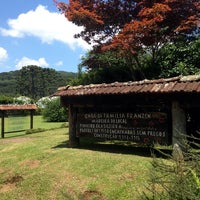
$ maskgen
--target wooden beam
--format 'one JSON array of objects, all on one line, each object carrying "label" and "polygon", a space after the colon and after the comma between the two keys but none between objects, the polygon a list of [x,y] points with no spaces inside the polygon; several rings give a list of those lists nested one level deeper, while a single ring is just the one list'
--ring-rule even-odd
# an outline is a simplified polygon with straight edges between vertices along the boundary
[{"label": "wooden beam", "polygon": [[1,111],[1,137],[4,138],[5,126],[5,111],[3,111],[5,110]]},{"label": "wooden beam", "polygon": [[69,112],[69,145],[72,149],[74,147],[78,147],[79,145],[79,139],[76,135],[76,128],[77,114],[76,107],[75,109],[71,103],[68,108]]},{"label": "wooden beam", "polygon": [[30,110],[30,129],[33,129],[33,118],[34,110]]},{"label": "wooden beam", "polygon": [[186,115],[184,109],[183,109],[178,101],[173,101],[172,104],[172,135],[173,133],[172,140],[172,145],[178,145],[184,152],[186,149],[186,134],[187,136],[186,127]]}]

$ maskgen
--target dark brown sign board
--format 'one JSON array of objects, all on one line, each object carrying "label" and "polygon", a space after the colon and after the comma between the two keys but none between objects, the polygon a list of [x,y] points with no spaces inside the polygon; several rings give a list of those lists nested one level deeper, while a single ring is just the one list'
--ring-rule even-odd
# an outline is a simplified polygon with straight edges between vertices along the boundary
[{"label": "dark brown sign board", "polygon": [[109,140],[116,140],[131,141],[139,143],[147,143],[145,144],[151,143],[168,144],[169,142],[168,116],[168,114],[164,112],[129,112],[86,112],[77,114],[77,137],[83,137],[87,136],[91,137],[104,139]]}]

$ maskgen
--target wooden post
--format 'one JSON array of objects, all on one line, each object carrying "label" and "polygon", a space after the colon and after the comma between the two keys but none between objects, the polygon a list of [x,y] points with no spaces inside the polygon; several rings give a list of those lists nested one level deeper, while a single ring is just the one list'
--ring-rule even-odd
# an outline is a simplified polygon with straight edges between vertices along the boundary
[{"label": "wooden post", "polygon": [[185,137],[187,133],[186,130],[186,116],[185,112],[181,107],[179,103],[180,102],[175,101],[173,102],[172,103],[172,146],[177,145],[183,150],[185,150],[186,146],[185,147],[186,138],[187,137]]},{"label": "wooden post", "polygon": [[5,122],[4,118],[5,120],[5,111],[4,110],[0,113],[2,114],[1,117],[1,137],[4,138],[5,125],[4,121]]},{"label": "wooden post", "polygon": [[79,145],[79,139],[76,135],[76,116],[77,118],[76,108],[72,107],[74,106],[70,104],[68,108],[69,112],[69,145],[71,148],[76,147],[80,146]]},{"label": "wooden post", "polygon": [[33,129],[33,118],[34,110],[30,110],[30,129]]}]

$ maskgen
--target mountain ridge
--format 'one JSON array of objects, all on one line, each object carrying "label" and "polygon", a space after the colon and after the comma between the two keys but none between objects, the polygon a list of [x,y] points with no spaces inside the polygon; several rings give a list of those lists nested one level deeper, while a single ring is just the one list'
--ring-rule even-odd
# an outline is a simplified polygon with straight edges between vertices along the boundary
[{"label": "mountain ridge", "polygon": [[[9,96],[13,96],[21,95],[18,91],[18,81],[20,74],[20,70],[16,70],[14,71],[4,72],[0,72],[0,95]],[[67,85],[70,80],[75,78],[77,77],[77,73],[73,72],[62,71],[58,71],[54,69],[50,68],[47,68],[55,72],[55,77],[57,77],[56,80],[52,80],[52,85],[51,83],[49,87],[56,88],[62,86]]]}]

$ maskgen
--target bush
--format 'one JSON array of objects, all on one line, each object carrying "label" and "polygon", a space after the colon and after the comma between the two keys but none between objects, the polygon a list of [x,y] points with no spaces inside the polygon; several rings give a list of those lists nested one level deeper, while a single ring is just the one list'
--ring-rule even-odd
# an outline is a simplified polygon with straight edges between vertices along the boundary
[{"label": "bush", "polygon": [[63,122],[67,121],[67,109],[63,107],[61,107],[59,98],[55,98],[57,99],[53,99],[53,100],[48,102],[42,112],[43,118],[48,122]]},{"label": "bush", "polygon": [[12,104],[13,102],[13,97],[2,95],[0,95],[0,104]]},{"label": "bush", "polygon": [[33,103],[33,100],[31,98],[24,96],[21,96],[13,98],[14,103],[13,101],[13,103],[18,105],[29,104]]},{"label": "bush", "polygon": [[36,103],[38,109],[37,110],[35,113],[35,115],[42,115],[42,113],[47,104],[54,99],[59,98],[57,97],[52,97],[52,98],[48,96],[47,97],[43,97],[39,99]]},{"label": "bush", "polygon": [[50,97],[46,96],[48,97],[43,97],[39,99],[36,103],[39,109],[44,109],[48,103],[54,99],[57,99],[59,97]]},{"label": "bush", "polygon": [[154,158],[152,163],[152,167],[150,170],[150,180],[148,188],[151,194],[144,194],[142,199],[153,200],[199,200],[200,198],[200,149],[199,151],[200,146],[200,142],[199,138],[195,138],[197,142],[192,142],[192,145],[188,143],[188,148],[187,152],[183,152],[179,146],[175,143],[172,155],[165,154],[169,159]]}]

